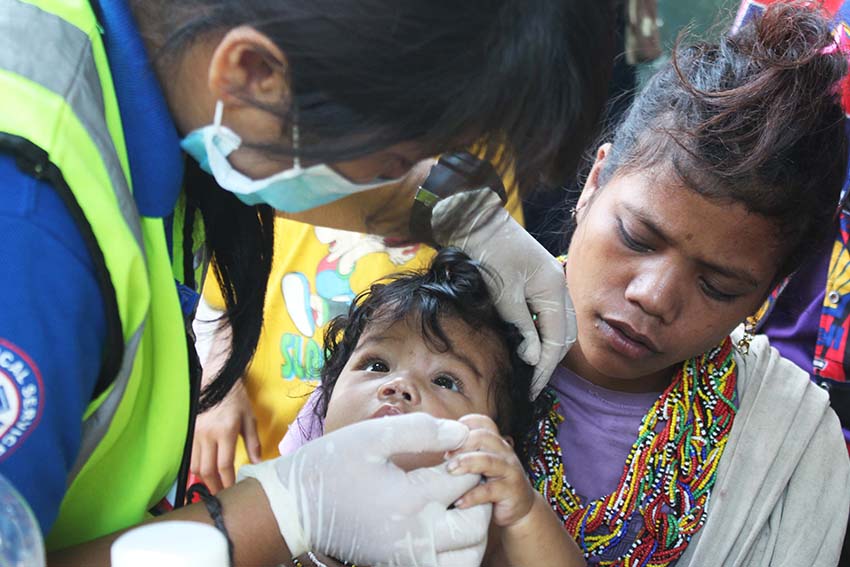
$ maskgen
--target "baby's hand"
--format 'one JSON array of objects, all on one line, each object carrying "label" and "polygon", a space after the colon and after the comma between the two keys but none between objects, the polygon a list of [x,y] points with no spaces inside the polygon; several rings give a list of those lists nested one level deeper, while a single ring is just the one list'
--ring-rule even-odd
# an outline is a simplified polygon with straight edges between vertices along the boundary
[{"label": "baby's hand", "polygon": [[462,509],[489,502],[493,504],[493,520],[496,525],[504,528],[512,526],[527,516],[531,511],[536,495],[517,456],[508,440],[500,435],[498,428],[491,418],[483,415],[473,414],[462,417],[460,421],[469,427],[470,432],[464,445],[448,454],[448,470],[453,474],[475,473],[484,476],[486,481],[467,492],[462,498],[455,502],[455,506]]}]

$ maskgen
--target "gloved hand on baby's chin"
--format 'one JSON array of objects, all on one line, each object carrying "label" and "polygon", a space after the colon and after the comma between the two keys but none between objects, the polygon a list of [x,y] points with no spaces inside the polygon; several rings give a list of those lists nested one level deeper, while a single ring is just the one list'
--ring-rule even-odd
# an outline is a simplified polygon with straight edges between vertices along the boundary
[{"label": "gloved hand on baby's chin", "polygon": [[[311,550],[358,564],[403,567],[478,567],[484,555],[491,512],[490,504],[462,510],[450,509],[451,504],[480,481],[479,475],[450,475],[446,469],[441,455],[462,445],[468,433],[467,427],[456,421],[435,418],[422,412],[360,422],[332,432],[303,446],[295,453],[259,464],[243,466],[238,476],[256,478],[264,489],[284,539],[293,557]],[[434,466],[405,470],[409,465],[423,465],[423,454],[429,461],[432,454],[440,458]],[[392,463],[397,455],[403,468]]]}]

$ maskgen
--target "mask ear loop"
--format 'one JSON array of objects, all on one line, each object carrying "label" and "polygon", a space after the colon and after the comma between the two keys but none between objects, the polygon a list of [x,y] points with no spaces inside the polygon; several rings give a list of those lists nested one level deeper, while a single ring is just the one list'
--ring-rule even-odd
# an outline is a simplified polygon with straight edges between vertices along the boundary
[{"label": "mask ear loop", "polygon": [[292,130],[291,137],[292,135],[293,161],[293,167],[296,171],[301,169],[299,153],[300,132],[298,127],[297,122],[293,121]]},{"label": "mask ear loop", "polygon": [[224,105],[222,100],[218,99],[216,102],[214,113],[212,136],[212,141],[217,147],[222,138],[221,134],[221,125]]},{"label": "mask ear loop", "polygon": [[213,126],[217,129],[221,128],[221,123],[223,112],[223,102],[219,99],[216,103],[214,114]]},{"label": "mask ear loop", "polygon": [[[297,121],[297,114],[292,126],[293,167],[296,170],[301,170],[299,153],[300,145],[300,133]],[[216,103],[213,122],[214,132],[216,135],[220,131],[224,106],[223,101],[219,99]]]}]

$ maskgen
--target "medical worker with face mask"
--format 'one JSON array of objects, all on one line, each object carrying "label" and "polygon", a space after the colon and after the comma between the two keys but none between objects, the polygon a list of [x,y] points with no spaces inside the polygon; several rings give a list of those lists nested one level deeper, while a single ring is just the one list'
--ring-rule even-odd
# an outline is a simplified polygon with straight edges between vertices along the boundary
[{"label": "medical worker with face mask", "polygon": [[[112,534],[144,521],[187,468],[193,418],[198,408],[221,401],[251,359],[262,322],[263,295],[271,261],[274,213],[344,228],[460,246],[500,274],[500,311],[526,334],[521,355],[536,366],[541,385],[574,338],[559,266],[501,210],[499,198],[486,189],[451,195],[455,190],[481,187],[481,167],[439,168],[426,180],[434,156],[474,146],[500,168],[513,167],[526,188],[569,172],[595,121],[605,87],[607,53],[598,49],[608,30],[605,4],[566,0],[434,1],[394,0],[136,0],[0,0],[0,215],[0,262],[5,267],[0,305],[0,470],[28,500],[46,536],[50,564],[105,564]],[[254,476],[219,494],[222,507],[193,505],[160,516],[218,524],[231,540],[236,563],[278,564],[312,549],[367,564],[476,565],[486,534],[488,509],[448,510],[448,505],[479,481],[474,475],[451,477],[440,468],[405,472],[388,463],[396,451],[445,451],[460,446],[468,430],[457,423],[416,415],[360,424],[259,468]],[[213,256],[233,335],[232,352],[219,378],[200,394],[190,324],[204,270]]]}]

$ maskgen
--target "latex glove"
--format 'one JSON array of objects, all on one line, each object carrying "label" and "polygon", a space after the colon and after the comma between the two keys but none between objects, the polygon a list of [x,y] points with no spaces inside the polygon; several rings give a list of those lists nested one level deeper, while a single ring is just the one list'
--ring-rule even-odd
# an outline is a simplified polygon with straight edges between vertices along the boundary
[{"label": "latex glove", "polygon": [[[493,273],[484,273],[499,312],[503,319],[515,325],[524,337],[518,351],[520,358],[536,367],[532,385],[532,398],[536,397],[547,383],[552,373],[575,341],[577,332],[574,309],[568,293],[563,266],[503,209],[500,199],[489,188],[456,194],[437,203],[433,209],[432,225],[435,238],[440,245],[458,247]],[[536,326],[532,316],[536,314]]]},{"label": "latex glove", "polygon": [[479,483],[480,475],[451,476],[443,465],[405,472],[390,461],[394,454],[417,452],[446,452],[460,447],[470,432],[466,426],[456,421],[439,419],[421,413],[365,421],[340,429],[304,445],[295,453],[256,465],[247,465],[240,468],[239,477],[255,477],[263,487],[289,550],[294,557],[311,550],[359,564],[413,567],[471,567],[480,565],[485,550],[491,507],[484,505],[464,510],[448,509],[449,505]]},{"label": "latex glove", "polygon": [[190,470],[204,482],[213,494],[232,485],[235,480],[235,451],[239,435],[243,438],[248,456],[253,464],[261,461],[261,450],[256,421],[251,404],[241,382],[235,384],[223,401],[215,407],[198,415],[193,442]]}]

